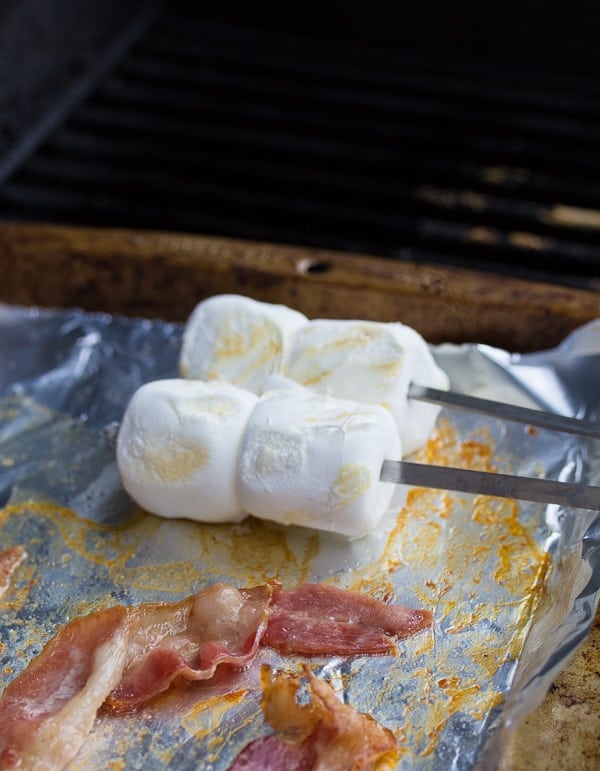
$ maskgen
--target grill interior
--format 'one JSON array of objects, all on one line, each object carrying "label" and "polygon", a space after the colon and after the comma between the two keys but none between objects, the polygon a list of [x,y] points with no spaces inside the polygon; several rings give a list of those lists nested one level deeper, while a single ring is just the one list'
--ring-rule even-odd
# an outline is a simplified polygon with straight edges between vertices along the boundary
[{"label": "grill interior", "polygon": [[[366,252],[394,259],[464,266],[586,288],[600,288],[600,81],[592,47],[563,30],[571,48],[562,52],[571,64],[568,72],[552,50],[561,25],[536,29],[545,45],[532,48],[525,30],[514,29],[508,41],[505,27],[469,28],[447,10],[428,31],[426,10],[406,22],[384,2],[375,12],[357,2],[319,12],[309,5],[285,19],[267,4],[262,10],[200,10],[202,5],[180,2],[139,7],[94,64],[0,163],[0,216],[6,220],[36,220],[186,231]],[[577,35],[593,28],[580,20]]]}]

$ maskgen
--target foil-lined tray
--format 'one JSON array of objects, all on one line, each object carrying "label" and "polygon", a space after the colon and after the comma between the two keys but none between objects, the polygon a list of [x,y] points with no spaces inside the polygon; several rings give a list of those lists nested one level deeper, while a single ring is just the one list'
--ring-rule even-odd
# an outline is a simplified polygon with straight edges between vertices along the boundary
[{"label": "foil-lined tray", "polygon": [[[182,329],[180,325],[71,311],[51,311],[0,306],[0,549],[22,543],[29,554],[0,605],[0,690],[28,664],[58,627],[74,617],[111,604],[180,599],[219,579],[244,587],[275,577],[289,587],[308,580],[327,581],[435,612],[434,630],[400,643],[397,657],[319,658],[311,662],[318,674],[330,680],[342,698],[396,732],[400,748],[399,769],[490,769],[499,765],[508,732],[537,704],[590,628],[600,595],[600,513],[420,489],[410,490],[406,504],[395,503],[377,534],[354,541],[301,528],[286,528],[249,518],[236,526],[159,519],[139,510],[121,489],[110,434],[135,389],[147,380],[176,376]],[[226,769],[247,742],[270,731],[261,714],[258,670],[262,662],[292,671],[301,660],[262,649],[255,664],[227,693],[199,686],[156,700],[134,716],[100,718],[71,769],[124,765],[129,769]],[[458,391],[593,419],[600,418],[600,321],[575,331],[558,349],[523,356],[480,345],[440,346],[432,351]],[[430,443],[417,457],[425,461],[598,484],[600,476],[600,448],[590,440],[444,409]]]}]

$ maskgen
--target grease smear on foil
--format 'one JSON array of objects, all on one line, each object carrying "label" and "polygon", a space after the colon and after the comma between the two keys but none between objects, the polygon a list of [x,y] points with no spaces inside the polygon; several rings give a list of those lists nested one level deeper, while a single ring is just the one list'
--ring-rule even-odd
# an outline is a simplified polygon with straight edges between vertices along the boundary
[{"label": "grease smear on foil", "polygon": [[[12,590],[0,604],[0,689],[25,667],[58,625],[78,615],[116,603],[181,598],[218,579],[241,586],[257,584],[273,577],[290,586],[310,580],[329,581],[391,600],[434,610],[434,630],[399,643],[397,657],[314,660],[315,669],[335,683],[341,696],[394,731],[401,749],[399,768],[443,768],[446,757],[476,758],[486,731],[511,686],[512,675],[533,614],[545,588],[552,565],[544,545],[547,534],[538,508],[510,501],[413,488],[403,508],[391,511],[380,533],[355,542],[300,528],[285,528],[250,518],[237,525],[214,525],[161,519],[133,507],[120,491],[111,453],[107,449],[95,455],[90,473],[90,438],[86,429],[37,406],[12,400],[4,406],[3,424],[43,426],[48,445],[36,447],[40,455],[68,440],[68,463],[43,468],[44,485],[55,492],[52,497],[38,490],[34,473],[0,513],[0,544],[23,543],[32,557],[20,569]],[[70,768],[226,768],[246,742],[268,731],[261,715],[258,666],[266,661],[292,670],[299,662],[262,649],[256,664],[238,681],[208,688],[192,687],[156,699],[134,717],[100,717],[87,744]],[[428,462],[495,470],[495,439],[481,427],[463,436],[444,418],[419,458]],[[26,441],[16,438],[0,461],[6,469],[17,463]],[[55,493],[67,484],[67,506]],[[85,518],[74,509],[85,497]]]}]

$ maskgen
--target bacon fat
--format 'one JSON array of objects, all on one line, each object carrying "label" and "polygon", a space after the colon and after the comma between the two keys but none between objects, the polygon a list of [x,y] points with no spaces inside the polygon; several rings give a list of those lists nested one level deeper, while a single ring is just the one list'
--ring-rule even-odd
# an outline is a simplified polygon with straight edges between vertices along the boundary
[{"label": "bacon fat", "polygon": [[18,545],[6,549],[0,552],[0,598],[9,590],[10,582],[13,574],[19,566],[27,557],[25,550],[22,546]]}]

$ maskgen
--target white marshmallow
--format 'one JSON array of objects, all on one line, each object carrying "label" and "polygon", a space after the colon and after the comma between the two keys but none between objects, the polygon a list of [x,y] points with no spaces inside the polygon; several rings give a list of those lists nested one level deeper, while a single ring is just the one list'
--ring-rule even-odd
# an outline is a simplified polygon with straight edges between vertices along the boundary
[{"label": "white marshmallow", "polygon": [[263,395],[250,417],[242,444],[239,467],[238,490],[243,508],[259,517],[288,525],[293,524],[339,533],[351,537],[359,537],[374,530],[388,509],[396,486],[379,481],[383,459],[399,457],[401,449],[396,425],[390,413],[382,407],[337,399],[296,387],[271,391]]},{"label": "white marshmallow", "polygon": [[286,306],[259,302],[244,296],[232,295],[219,295],[207,299],[196,306],[189,319],[184,330],[180,363],[180,372],[183,377],[207,380],[220,380],[244,387],[256,393],[261,393],[265,376],[279,371],[291,334],[308,320],[303,314]]},{"label": "white marshmallow", "polygon": [[430,436],[439,412],[439,407],[406,398],[410,382],[440,389],[447,389],[449,385],[447,374],[436,364],[424,339],[413,329],[400,323],[384,323],[344,320],[314,320],[301,327],[295,334],[283,367],[285,376],[319,392],[368,403],[379,404],[389,409],[396,420],[404,454],[408,455],[425,444]]},{"label": "white marshmallow", "polygon": [[172,379],[148,383],[137,390],[127,407],[117,438],[117,462],[123,485],[132,498],[147,511],[167,517],[180,517],[209,522],[239,521],[245,516],[237,494],[236,483],[240,443],[250,414],[258,400],[256,395],[226,383]]}]

